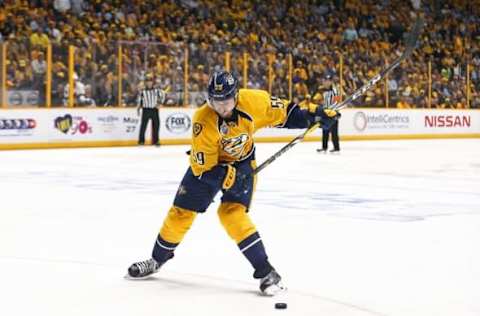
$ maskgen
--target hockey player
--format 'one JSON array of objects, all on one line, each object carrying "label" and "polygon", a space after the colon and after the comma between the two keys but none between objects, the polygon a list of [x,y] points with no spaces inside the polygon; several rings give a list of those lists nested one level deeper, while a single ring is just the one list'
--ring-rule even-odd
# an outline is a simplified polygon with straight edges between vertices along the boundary
[{"label": "hockey player", "polygon": [[251,174],[256,166],[253,134],[262,127],[273,126],[284,128],[307,128],[314,122],[321,122],[322,127],[329,128],[337,118],[338,112],[318,107],[312,111],[302,110],[295,104],[269,95],[265,90],[238,89],[238,81],[232,74],[222,71],[213,74],[208,82],[208,101],[194,113],[192,129],[192,147],[190,153],[190,166],[186,172],[176,194],[173,204],[166,217],[154,245],[151,259],[135,263],[129,267],[127,277],[135,279],[143,278],[157,272],[164,263],[173,258],[175,250],[191,226],[197,214],[205,212],[217,193],[222,192],[221,203],[217,211],[220,221],[227,233],[236,243],[243,254],[254,268],[253,278],[260,280],[260,292],[266,295],[274,295],[284,289],[280,276],[270,263],[260,236],[248,213],[257,177]]}]

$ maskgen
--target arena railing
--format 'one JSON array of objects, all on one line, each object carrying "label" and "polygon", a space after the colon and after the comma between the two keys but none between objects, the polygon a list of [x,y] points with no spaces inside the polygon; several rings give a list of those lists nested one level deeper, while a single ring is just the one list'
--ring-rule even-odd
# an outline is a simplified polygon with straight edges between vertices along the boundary
[{"label": "arena railing", "polygon": [[[178,44],[169,45],[150,41],[123,41],[107,43],[91,43],[87,45],[79,40],[68,46],[53,44],[43,47],[33,47],[25,40],[10,40],[1,44],[0,55],[0,96],[1,108],[31,107],[118,107],[135,106],[136,91],[143,86],[143,80],[148,73],[155,76],[155,85],[169,92],[165,106],[188,106],[195,107],[203,104],[209,75],[212,71],[224,69],[237,74],[242,88],[254,88],[263,89],[280,97],[300,102],[309,94],[313,97],[317,96],[314,102],[321,102],[321,92],[328,77],[338,87],[343,95],[348,94],[386,65],[391,57],[385,56],[381,58],[365,53],[354,58],[347,52],[328,51],[322,53],[294,54],[273,49],[257,50],[246,47],[241,49],[223,48],[204,48]],[[432,60],[419,60],[415,54],[411,60],[406,61],[377,87],[356,103],[357,106],[383,108],[478,108],[480,104],[480,60],[467,58],[453,65],[434,64]],[[76,95],[77,89],[84,95],[83,100]]]}]

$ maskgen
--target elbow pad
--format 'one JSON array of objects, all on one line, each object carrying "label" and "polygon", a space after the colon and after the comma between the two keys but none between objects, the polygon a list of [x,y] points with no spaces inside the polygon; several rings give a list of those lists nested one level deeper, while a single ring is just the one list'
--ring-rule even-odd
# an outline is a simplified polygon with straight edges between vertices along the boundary
[{"label": "elbow pad", "polygon": [[291,102],[288,106],[287,110],[288,116],[285,124],[281,127],[291,129],[298,129],[307,128],[311,125],[314,120],[314,116],[307,110],[303,110],[295,103]]}]

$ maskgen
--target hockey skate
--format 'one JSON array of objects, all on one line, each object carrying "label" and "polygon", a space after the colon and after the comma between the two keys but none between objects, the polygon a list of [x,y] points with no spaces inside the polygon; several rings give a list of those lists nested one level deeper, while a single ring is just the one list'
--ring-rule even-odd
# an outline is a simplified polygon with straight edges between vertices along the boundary
[{"label": "hockey skate", "polygon": [[149,259],[144,261],[137,262],[133,264],[129,267],[127,275],[124,277],[127,279],[136,280],[140,280],[145,279],[151,275],[157,272],[162,265],[163,264],[160,264],[152,258]]},{"label": "hockey skate", "polygon": [[286,290],[286,287],[282,284],[281,280],[281,276],[274,270],[272,270],[272,271],[260,280],[260,290],[263,295],[270,296],[274,296]]}]

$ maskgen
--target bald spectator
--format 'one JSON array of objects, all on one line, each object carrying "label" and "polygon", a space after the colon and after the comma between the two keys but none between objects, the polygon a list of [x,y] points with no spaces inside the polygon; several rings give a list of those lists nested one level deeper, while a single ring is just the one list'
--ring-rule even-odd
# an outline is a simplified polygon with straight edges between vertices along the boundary
[{"label": "bald spectator", "polygon": [[54,0],[53,7],[54,5],[54,9],[61,13],[65,13],[69,10],[71,9],[71,4],[70,0]]}]

